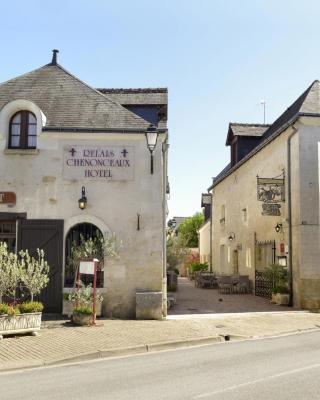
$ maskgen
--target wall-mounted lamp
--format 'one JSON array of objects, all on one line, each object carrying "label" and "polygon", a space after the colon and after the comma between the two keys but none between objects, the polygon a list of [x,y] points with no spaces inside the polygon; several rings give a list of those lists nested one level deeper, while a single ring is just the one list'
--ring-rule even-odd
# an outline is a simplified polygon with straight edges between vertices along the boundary
[{"label": "wall-mounted lamp", "polygon": [[154,150],[156,146],[157,142],[158,135],[157,128],[152,124],[151,123],[147,129],[146,134],[147,146],[150,152],[151,156],[151,174],[153,174],[153,169],[154,171],[153,164],[153,160]]},{"label": "wall-mounted lamp", "polygon": [[86,209],[87,205],[87,199],[85,193],[85,187],[83,186],[82,185],[81,194],[82,195],[81,198],[78,200],[79,208],[82,210]]},{"label": "wall-mounted lamp", "polygon": [[176,225],[176,221],[173,217],[173,219],[169,220],[167,224],[169,228],[175,229]]},{"label": "wall-mounted lamp", "polygon": [[281,232],[283,227],[281,223],[277,223],[276,227],[275,225],[275,230],[277,233]]},{"label": "wall-mounted lamp", "polygon": [[230,232],[229,237],[228,235],[228,239],[231,243],[235,238],[235,233],[234,232]]}]

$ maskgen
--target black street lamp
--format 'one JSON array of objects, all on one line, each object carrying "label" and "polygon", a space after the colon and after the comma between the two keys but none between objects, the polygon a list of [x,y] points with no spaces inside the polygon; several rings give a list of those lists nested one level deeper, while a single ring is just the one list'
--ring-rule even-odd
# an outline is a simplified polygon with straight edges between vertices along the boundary
[{"label": "black street lamp", "polygon": [[152,124],[151,123],[147,129],[146,134],[147,145],[151,155],[151,174],[153,174],[153,169],[154,171],[153,164],[153,160],[154,150],[156,146],[157,142],[158,135],[157,128]]}]

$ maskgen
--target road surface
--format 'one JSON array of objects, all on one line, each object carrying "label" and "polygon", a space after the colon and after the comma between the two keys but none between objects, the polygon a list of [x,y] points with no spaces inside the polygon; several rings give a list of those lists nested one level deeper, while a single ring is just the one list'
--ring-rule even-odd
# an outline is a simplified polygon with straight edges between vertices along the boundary
[{"label": "road surface", "polygon": [[320,400],[320,331],[277,338],[236,342],[228,342],[214,345],[167,351],[126,357],[85,362],[77,364],[11,372],[0,373],[0,400],[37,400],[41,399],[52,400],[86,400],[91,399],[102,400],[169,400],[174,399],[189,400],[229,400],[233,399],[242,400],[268,400],[272,399],[283,400]]}]

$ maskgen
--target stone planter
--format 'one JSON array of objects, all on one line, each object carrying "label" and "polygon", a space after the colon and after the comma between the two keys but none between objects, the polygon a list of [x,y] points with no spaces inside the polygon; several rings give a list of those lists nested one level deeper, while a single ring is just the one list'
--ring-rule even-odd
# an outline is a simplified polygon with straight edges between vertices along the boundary
[{"label": "stone planter", "polygon": [[37,312],[33,313],[28,313],[10,316],[11,315],[0,315],[0,339],[2,339],[4,335],[21,334],[26,333],[31,333],[35,336],[40,329],[41,325],[41,320],[42,312]]},{"label": "stone planter", "polygon": [[93,314],[86,314],[74,312],[72,315],[72,321],[77,325],[85,326],[89,326],[93,324]]},{"label": "stone planter", "polygon": [[289,305],[289,294],[275,293],[273,293],[272,296],[271,303],[273,303],[279,305]]}]

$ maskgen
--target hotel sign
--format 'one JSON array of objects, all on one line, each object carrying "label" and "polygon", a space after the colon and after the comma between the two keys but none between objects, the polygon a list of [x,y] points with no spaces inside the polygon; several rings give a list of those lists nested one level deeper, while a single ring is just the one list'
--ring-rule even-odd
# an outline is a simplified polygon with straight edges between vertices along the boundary
[{"label": "hotel sign", "polygon": [[16,194],[13,192],[0,192],[0,204],[4,204],[15,205],[16,203]]},{"label": "hotel sign", "polygon": [[130,146],[70,146],[64,148],[64,154],[63,177],[70,179],[116,181],[125,181],[134,179],[134,148]]}]

